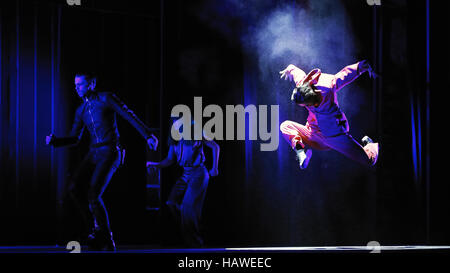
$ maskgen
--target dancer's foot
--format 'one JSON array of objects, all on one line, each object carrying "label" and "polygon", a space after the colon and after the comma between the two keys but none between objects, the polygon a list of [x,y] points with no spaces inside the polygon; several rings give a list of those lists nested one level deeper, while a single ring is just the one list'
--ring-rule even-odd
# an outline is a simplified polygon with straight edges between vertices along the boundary
[{"label": "dancer's foot", "polygon": [[371,161],[371,165],[374,166],[376,163],[378,158],[379,152],[379,145],[378,143],[374,143],[372,139],[370,137],[366,136],[365,135],[362,139],[363,147],[365,151],[369,157]]},{"label": "dancer's foot", "polygon": [[106,251],[110,251],[114,252],[116,251],[116,247],[115,243],[113,239],[113,236],[112,231],[109,236],[106,237],[104,242],[103,249],[101,250]]},{"label": "dancer's foot", "polygon": [[306,169],[308,165],[312,155],[312,151],[311,149],[307,149],[303,148],[301,149],[295,149],[295,150],[299,164],[300,169]]},{"label": "dancer's foot", "polygon": [[106,232],[99,230],[95,229],[88,237],[87,242],[89,251],[116,251],[116,248],[114,240],[111,232]]},{"label": "dancer's foot", "polygon": [[362,139],[363,146],[365,146],[370,143],[373,143],[373,141],[370,137],[366,136],[365,135]]}]

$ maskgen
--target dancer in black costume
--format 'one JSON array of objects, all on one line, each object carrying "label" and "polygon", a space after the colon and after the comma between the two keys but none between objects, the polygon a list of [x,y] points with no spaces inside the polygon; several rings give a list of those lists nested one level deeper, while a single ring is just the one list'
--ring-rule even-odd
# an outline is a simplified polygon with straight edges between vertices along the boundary
[{"label": "dancer in black costume", "polygon": [[[106,92],[99,92],[95,91],[96,77],[89,73],[80,73],[75,76],[75,87],[78,94],[83,101],[76,111],[73,125],[69,136],[63,137],[57,137],[52,134],[46,137],[46,144],[58,147],[78,144],[86,127],[90,135],[91,145],[88,153],[84,158],[72,178],[69,188],[69,193],[77,203],[88,224],[93,226],[92,232],[88,237],[88,245],[90,250],[96,250],[115,251],[116,249],[109,222],[107,211],[103,203],[102,194],[123,159],[123,152],[120,147],[119,134],[116,119],[116,112],[131,124],[146,140],[150,149],[156,150],[158,143],[157,138],[151,133],[149,128],[114,94]],[[83,180],[87,174],[91,181]]]}]

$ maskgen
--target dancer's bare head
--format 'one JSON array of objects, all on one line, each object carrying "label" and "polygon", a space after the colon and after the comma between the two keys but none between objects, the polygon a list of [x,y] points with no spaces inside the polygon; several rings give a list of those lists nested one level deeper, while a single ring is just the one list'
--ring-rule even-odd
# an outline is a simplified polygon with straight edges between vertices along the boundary
[{"label": "dancer's bare head", "polygon": [[85,96],[88,91],[93,91],[95,90],[96,82],[96,78],[94,74],[89,72],[81,72],[76,74],[75,79],[75,87],[77,94],[81,97]]}]

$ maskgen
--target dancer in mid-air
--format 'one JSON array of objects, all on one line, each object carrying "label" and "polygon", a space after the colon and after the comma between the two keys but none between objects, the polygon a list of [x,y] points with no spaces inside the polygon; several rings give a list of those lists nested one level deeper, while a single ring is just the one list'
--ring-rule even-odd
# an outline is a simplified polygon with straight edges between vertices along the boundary
[{"label": "dancer in mid-air", "polygon": [[367,166],[372,166],[376,164],[379,151],[379,144],[374,142],[367,136],[362,138],[363,147],[349,134],[349,127],[347,119],[345,115],[339,107],[337,99],[337,92],[345,86],[352,82],[363,73],[367,71],[372,78],[376,75],[366,60],[347,66],[335,75],[331,74],[322,73],[320,69],[314,69],[307,74],[296,66],[291,64],[285,69],[280,72],[282,78],[295,81],[296,86],[291,95],[291,100],[297,104],[306,108],[309,113],[305,126],[292,121],[285,121],[280,125],[280,129],[285,139],[291,146],[296,153],[297,159],[299,162],[300,169],[304,169],[308,166],[312,153],[312,149],[323,150],[336,150],[351,159]]},{"label": "dancer in mid-air", "polygon": [[[183,174],[174,184],[166,203],[170,210],[173,217],[181,232],[185,245],[189,247],[202,247],[204,243],[200,231],[200,224],[203,205],[210,177],[218,176],[218,165],[220,148],[217,143],[205,136],[200,140],[188,140],[182,139],[178,141],[174,140],[169,133],[168,141],[169,149],[167,157],[160,162],[147,162],[147,167],[165,168],[176,162],[183,168]],[[205,158],[203,150],[204,145],[212,149],[212,168],[208,171],[204,165]],[[180,132],[184,130],[180,127]]]},{"label": "dancer in mid-air", "polygon": [[96,77],[90,73],[78,73],[75,77],[75,90],[83,102],[76,111],[71,133],[66,137],[57,137],[52,134],[46,137],[46,144],[58,147],[78,144],[85,129],[89,132],[91,145],[89,151],[77,169],[72,178],[69,187],[69,194],[74,199],[87,223],[89,230],[92,226],[92,231],[87,240],[89,250],[102,251],[115,251],[116,247],[112,235],[107,212],[102,199],[102,195],[113,175],[123,160],[124,152],[120,147],[119,134],[116,118],[116,112],[131,124],[143,137],[151,150],[156,150],[158,141],[151,131],[116,95],[106,92],[96,92]]}]

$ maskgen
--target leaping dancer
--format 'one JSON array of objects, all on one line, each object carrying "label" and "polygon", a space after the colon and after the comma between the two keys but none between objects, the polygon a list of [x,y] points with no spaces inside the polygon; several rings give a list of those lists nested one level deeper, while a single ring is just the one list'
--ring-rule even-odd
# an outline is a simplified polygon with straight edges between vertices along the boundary
[{"label": "leaping dancer", "polygon": [[291,100],[297,104],[306,108],[309,113],[307,120],[306,125],[287,120],[280,125],[280,129],[285,139],[291,146],[295,152],[301,169],[305,169],[308,165],[312,154],[312,149],[323,150],[336,150],[351,159],[367,166],[372,166],[376,164],[379,151],[379,144],[374,142],[367,136],[363,137],[362,142],[364,146],[358,143],[349,133],[349,125],[346,117],[338,105],[337,96],[337,92],[344,87],[352,82],[362,74],[367,71],[371,78],[376,76],[376,75],[366,60],[347,66],[335,75],[323,73],[318,68],[314,69],[307,74],[296,66],[291,64],[285,69],[280,72],[282,78],[295,81],[296,86],[292,93]]}]

